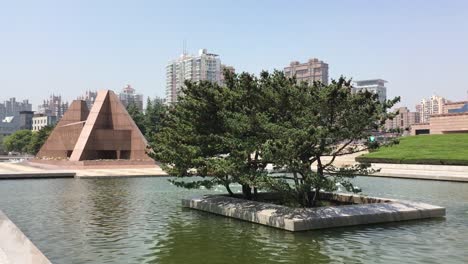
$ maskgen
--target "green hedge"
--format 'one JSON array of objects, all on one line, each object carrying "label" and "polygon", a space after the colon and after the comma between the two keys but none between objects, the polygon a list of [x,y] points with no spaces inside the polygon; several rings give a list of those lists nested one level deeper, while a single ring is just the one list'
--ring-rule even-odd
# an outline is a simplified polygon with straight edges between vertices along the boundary
[{"label": "green hedge", "polygon": [[464,160],[442,159],[403,159],[381,158],[377,158],[365,157],[361,156],[355,158],[356,161],[362,163],[380,163],[403,164],[415,164],[438,165],[457,165],[468,166],[468,160]]}]

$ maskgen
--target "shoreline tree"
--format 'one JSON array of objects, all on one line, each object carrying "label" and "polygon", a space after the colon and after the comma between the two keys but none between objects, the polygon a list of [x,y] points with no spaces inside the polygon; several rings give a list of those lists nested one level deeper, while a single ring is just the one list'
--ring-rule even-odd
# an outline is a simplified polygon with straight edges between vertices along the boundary
[{"label": "shoreline tree", "polygon": [[[263,189],[278,192],[291,199],[301,206],[317,206],[320,191],[334,191],[338,182],[350,191],[355,190],[349,180],[356,175],[363,175],[374,172],[365,165],[339,168],[333,166],[335,157],[360,150],[356,144],[366,141],[371,132],[380,126],[384,120],[391,116],[386,110],[399,100],[398,98],[381,103],[375,94],[368,92],[351,93],[351,82],[343,77],[327,86],[317,82],[310,85],[306,83],[297,83],[296,78],[287,78],[282,72],[276,71],[271,74],[262,71],[259,78],[246,73],[236,74],[225,72],[225,86],[203,81],[196,83],[187,82],[179,101],[176,105],[170,107],[160,129],[151,140],[152,156],[162,163],[163,168],[178,179],[172,181],[175,185],[188,188],[209,187],[218,184],[224,185],[229,193],[234,195],[229,186],[232,182],[242,184],[242,193],[246,199],[256,199],[257,189]],[[273,164],[275,168],[284,169],[293,175],[272,175],[265,169],[268,164]],[[181,178],[199,176],[202,180],[185,181]],[[325,161],[324,156],[331,156],[330,160]]]},{"label": "shoreline tree", "polygon": [[[262,155],[277,167],[292,173],[292,177],[271,178],[263,185],[268,189],[281,192],[297,201],[301,206],[310,207],[317,206],[320,191],[336,191],[338,183],[349,191],[358,192],[349,181],[357,175],[366,175],[376,172],[366,164],[360,164],[338,168],[333,165],[336,157],[357,152],[378,146],[367,141],[373,132],[382,126],[387,118],[391,118],[393,114],[387,114],[387,110],[397,102],[398,98],[381,103],[378,99],[377,95],[367,91],[363,92],[352,93],[351,81],[342,77],[337,80],[332,80],[331,84],[325,85],[319,82],[314,82],[311,86],[306,83],[294,84],[292,90],[278,89],[277,101],[270,104],[275,105],[282,104],[284,109],[278,109],[277,120],[271,124],[271,133],[272,137]],[[286,180],[293,180],[293,185],[289,184]],[[274,112],[277,108],[273,106],[270,112]]]}]

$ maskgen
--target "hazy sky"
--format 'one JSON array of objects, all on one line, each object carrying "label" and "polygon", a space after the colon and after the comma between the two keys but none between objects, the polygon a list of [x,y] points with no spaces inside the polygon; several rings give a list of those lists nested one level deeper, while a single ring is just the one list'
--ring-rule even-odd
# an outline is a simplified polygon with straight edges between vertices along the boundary
[{"label": "hazy sky", "polygon": [[189,53],[196,53],[199,48],[206,48],[211,52],[219,54],[223,63],[234,66],[237,71],[247,71],[257,74],[262,70],[281,69],[293,60],[305,61],[312,56],[328,62],[331,78],[343,75],[356,79],[379,78],[388,80],[388,96],[401,95],[403,104],[412,108],[421,98],[437,94],[453,100],[466,100],[468,87],[468,1],[410,1],[406,0],[332,1],[260,1],[256,0],[242,1],[176,1],[172,0],[158,1],[74,0],[40,1],[0,0],[0,101],[13,97],[19,99],[30,98],[35,111],[39,102],[52,93],[61,94],[68,100],[74,99],[86,90],[110,89],[119,91],[128,82],[146,96],[164,96],[165,84],[165,64],[182,53],[182,44],[185,39]]}]

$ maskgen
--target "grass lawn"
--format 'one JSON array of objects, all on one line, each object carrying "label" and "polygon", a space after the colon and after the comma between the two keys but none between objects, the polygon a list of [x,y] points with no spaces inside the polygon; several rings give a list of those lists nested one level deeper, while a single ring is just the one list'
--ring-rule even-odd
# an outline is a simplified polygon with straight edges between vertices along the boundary
[{"label": "grass lawn", "polygon": [[361,162],[384,163],[424,164],[466,165],[468,165],[468,134],[446,134],[444,135],[425,135],[402,137],[399,144],[389,147],[383,147],[376,151],[359,157],[355,159]]}]

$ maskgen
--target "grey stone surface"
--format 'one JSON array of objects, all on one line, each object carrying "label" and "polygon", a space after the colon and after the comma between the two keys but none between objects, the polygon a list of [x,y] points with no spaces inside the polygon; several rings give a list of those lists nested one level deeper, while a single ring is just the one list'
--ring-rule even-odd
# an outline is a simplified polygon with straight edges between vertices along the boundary
[{"label": "grey stone surface", "polygon": [[368,176],[383,177],[403,178],[429,180],[446,181],[468,182],[468,166],[437,165],[430,165],[408,164],[395,164],[377,163],[373,163],[372,167],[376,169],[380,169],[380,172]]},{"label": "grey stone surface", "polygon": [[345,194],[332,194],[334,199],[342,201],[351,201],[358,204],[312,208],[294,208],[278,205],[247,200],[220,195],[212,195],[182,200],[182,206],[221,215],[291,231],[301,231],[326,228],[368,224],[401,221],[445,216],[445,208],[428,204],[372,197],[368,197]]},{"label": "grey stone surface", "polygon": [[0,211],[0,264],[44,264],[51,263],[42,253],[22,232],[7,216]]}]

